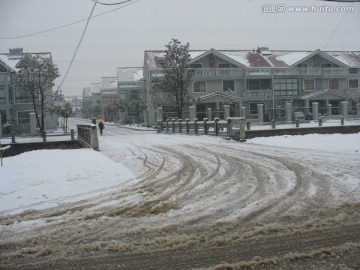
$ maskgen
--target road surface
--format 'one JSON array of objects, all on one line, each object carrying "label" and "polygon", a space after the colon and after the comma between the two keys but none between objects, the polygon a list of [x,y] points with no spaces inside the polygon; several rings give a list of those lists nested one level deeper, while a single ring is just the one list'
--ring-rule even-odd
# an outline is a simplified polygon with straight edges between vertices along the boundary
[{"label": "road surface", "polygon": [[[253,145],[202,136],[170,135],[106,125],[103,136],[99,136],[101,153],[113,160],[130,168],[139,180],[137,184],[122,186],[108,190],[98,197],[41,211],[24,212],[20,215],[1,217],[0,269],[223,269],[360,269],[360,210],[359,195],[360,155],[339,153]],[[16,226],[18,221],[26,222],[31,225],[20,228]]]}]

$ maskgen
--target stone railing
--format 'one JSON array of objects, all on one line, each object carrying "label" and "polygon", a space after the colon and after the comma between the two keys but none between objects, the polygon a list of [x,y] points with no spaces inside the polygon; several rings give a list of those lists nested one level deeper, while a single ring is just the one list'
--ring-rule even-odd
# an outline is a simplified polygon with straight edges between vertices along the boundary
[{"label": "stone railing", "polygon": [[201,135],[209,135],[229,137],[233,139],[240,140],[245,139],[245,118],[239,117],[229,117],[227,121],[216,118],[212,121],[210,121],[205,117],[203,121],[199,121],[196,117],[192,122],[187,118],[184,122],[182,119],[176,120],[159,121],[157,125],[157,133],[177,133]]},{"label": "stone railing", "polygon": [[88,148],[92,148],[95,150],[99,150],[99,145],[97,133],[96,125],[91,124],[89,125],[77,125],[78,140],[82,146]]}]

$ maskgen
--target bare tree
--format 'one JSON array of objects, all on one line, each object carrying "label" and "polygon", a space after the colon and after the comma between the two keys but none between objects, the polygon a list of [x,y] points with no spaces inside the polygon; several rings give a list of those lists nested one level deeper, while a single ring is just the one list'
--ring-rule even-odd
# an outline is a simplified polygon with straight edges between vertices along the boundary
[{"label": "bare tree", "polygon": [[[21,91],[23,97],[32,103],[38,125],[41,132],[41,134],[44,129],[45,114],[50,111],[52,106],[53,94],[52,89],[55,79],[60,76],[57,67],[53,65],[51,59],[42,57],[38,55],[25,54],[21,59],[17,65],[20,70],[11,74],[11,84],[19,91]],[[39,119],[39,114],[41,115]]]}]

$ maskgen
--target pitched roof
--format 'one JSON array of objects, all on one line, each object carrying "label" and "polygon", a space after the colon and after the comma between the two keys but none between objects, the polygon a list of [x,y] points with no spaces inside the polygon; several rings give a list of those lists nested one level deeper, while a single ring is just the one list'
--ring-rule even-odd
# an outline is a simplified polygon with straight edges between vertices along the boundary
[{"label": "pitched roof", "polygon": [[324,90],[322,90],[316,91],[312,93],[302,96],[302,99],[305,100],[311,100],[317,98],[318,98],[323,95],[330,94],[335,96],[338,97],[345,99],[350,99],[352,98],[348,95],[334,91],[335,90],[326,89]]},{"label": "pitched roof", "polygon": [[[26,53],[22,53],[21,56],[16,57],[12,57],[10,53],[1,53],[0,56],[0,60],[3,65],[10,71],[16,71],[20,69],[16,65],[20,62],[22,55],[23,57]],[[31,53],[27,53],[29,54],[33,56],[40,56],[46,59],[48,59],[52,60],[52,57],[50,52],[35,52]]]},{"label": "pitched roof", "polygon": [[[313,51],[307,50],[302,51],[280,50],[271,50],[264,54],[258,50],[218,50],[212,49],[210,50],[201,50],[189,51],[192,61],[192,62],[197,61],[206,56],[212,53],[223,59],[228,61],[228,62],[240,67],[293,67],[302,62],[316,55],[319,55],[341,66],[356,67],[360,67],[360,52],[332,51],[325,51],[317,50]],[[145,63],[151,68],[161,68],[158,60],[165,55],[164,51],[145,51]]]},{"label": "pitched roof", "polygon": [[198,98],[201,102],[202,101],[215,97],[221,97],[236,100],[241,101],[245,100],[243,98],[224,92],[214,92],[216,93],[211,93],[203,95]]}]

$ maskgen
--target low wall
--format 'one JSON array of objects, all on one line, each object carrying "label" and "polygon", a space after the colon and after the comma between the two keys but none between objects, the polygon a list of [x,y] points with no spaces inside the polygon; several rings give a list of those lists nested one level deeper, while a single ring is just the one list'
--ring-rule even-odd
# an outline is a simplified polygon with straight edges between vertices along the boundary
[{"label": "low wall", "polygon": [[63,141],[45,142],[23,143],[2,144],[2,147],[9,145],[11,147],[3,152],[3,157],[8,157],[18,155],[22,153],[35,150],[54,149],[76,149],[83,148],[79,141],[75,140],[73,141]]},{"label": "low wall", "polygon": [[246,130],[246,139],[249,139],[257,137],[267,137],[274,136],[291,135],[295,135],[318,134],[337,134],[335,133],[344,134],[351,134],[360,132],[360,125],[350,125],[348,126],[328,126],[304,128],[298,128],[278,129],[256,130]]}]

